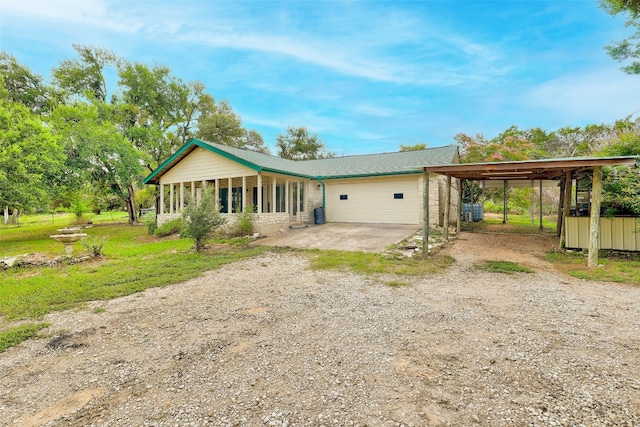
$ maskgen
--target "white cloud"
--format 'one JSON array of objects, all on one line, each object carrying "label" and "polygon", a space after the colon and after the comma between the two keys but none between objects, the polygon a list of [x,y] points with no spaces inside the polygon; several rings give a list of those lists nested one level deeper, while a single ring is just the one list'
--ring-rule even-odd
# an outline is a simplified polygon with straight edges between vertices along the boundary
[{"label": "white cloud", "polygon": [[16,0],[3,0],[0,4],[0,10],[3,16],[3,20],[10,19],[11,16],[16,16],[20,19],[25,18],[51,24],[59,27],[73,25],[102,29],[122,33],[134,33],[140,30],[143,25],[141,20],[127,16],[115,16],[109,10],[107,3],[100,1],[57,1],[35,0],[24,1]]},{"label": "white cloud", "polygon": [[557,115],[559,119],[568,124],[609,123],[622,118],[640,109],[640,79],[636,76],[630,76],[615,68],[607,68],[585,72],[580,74],[566,75],[550,81],[545,82],[531,89],[522,99],[525,108],[531,107],[546,110]]}]

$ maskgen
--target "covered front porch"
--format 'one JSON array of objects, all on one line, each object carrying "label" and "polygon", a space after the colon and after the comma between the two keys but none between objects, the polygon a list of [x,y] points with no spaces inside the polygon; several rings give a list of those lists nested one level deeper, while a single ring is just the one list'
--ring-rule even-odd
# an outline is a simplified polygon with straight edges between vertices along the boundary
[{"label": "covered front porch", "polygon": [[159,188],[159,206],[157,220],[159,225],[176,218],[180,218],[185,207],[192,202],[199,203],[204,190],[215,192],[216,208],[227,220],[227,224],[233,224],[240,212],[254,212],[255,231],[264,234],[270,234],[290,225],[310,221],[308,212],[310,179],[271,174],[258,173],[250,175],[219,177],[212,177],[196,181],[186,181],[174,179],[168,174],[160,179]]}]

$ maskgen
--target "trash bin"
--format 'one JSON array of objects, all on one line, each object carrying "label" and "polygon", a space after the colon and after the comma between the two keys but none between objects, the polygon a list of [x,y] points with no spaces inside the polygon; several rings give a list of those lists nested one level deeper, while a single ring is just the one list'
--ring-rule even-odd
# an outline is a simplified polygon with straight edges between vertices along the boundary
[{"label": "trash bin", "polygon": [[315,208],[314,211],[314,223],[318,225],[323,224],[325,224],[325,215],[324,208],[320,207],[321,208]]}]

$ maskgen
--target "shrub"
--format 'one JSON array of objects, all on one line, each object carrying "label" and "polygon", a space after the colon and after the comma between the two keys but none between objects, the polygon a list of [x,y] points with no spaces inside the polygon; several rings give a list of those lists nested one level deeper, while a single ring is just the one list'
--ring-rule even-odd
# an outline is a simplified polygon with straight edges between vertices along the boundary
[{"label": "shrub", "polygon": [[105,244],[108,240],[108,237],[104,236],[94,236],[86,238],[82,241],[82,245],[91,252],[94,257],[99,257],[103,255],[103,248]]},{"label": "shrub", "polygon": [[238,213],[236,221],[230,228],[227,234],[231,237],[237,237],[251,235],[253,234],[254,226],[254,205],[248,205],[243,212]]},{"label": "shrub", "polygon": [[183,220],[181,219],[174,219],[163,224],[155,229],[154,234],[159,237],[165,237],[173,234],[180,233],[184,227]]},{"label": "shrub", "polygon": [[205,241],[212,236],[219,227],[225,223],[225,219],[221,215],[216,208],[215,197],[211,190],[203,191],[203,193],[199,204],[190,198],[188,204],[183,211],[184,235],[193,239],[196,251],[199,252],[203,250],[205,245]]},{"label": "shrub", "polygon": [[154,235],[156,231],[157,227],[157,222],[155,219],[152,221],[150,221],[146,223],[149,236],[150,235]]}]

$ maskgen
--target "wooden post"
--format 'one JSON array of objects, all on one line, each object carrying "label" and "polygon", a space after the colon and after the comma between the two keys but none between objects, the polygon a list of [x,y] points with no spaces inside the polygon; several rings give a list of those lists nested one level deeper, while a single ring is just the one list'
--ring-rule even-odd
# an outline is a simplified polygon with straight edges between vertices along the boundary
[{"label": "wooden post", "polygon": [[429,175],[425,167],[423,174],[423,237],[423,246],[422,251],[424,256],[427,257],[428,255],[428,249],[429,227]]},{"label": "wooden post", "polygon": [[602,166],[594,166],[593,171],[593,176],[591,198],[590,231],[588,258],[588,267],[593,268],[598,267],[599,236],[600,220],[601,193],[602,191]]},{"label": "wooden post", "polygon": [[450,218],[449,220],[450,212],[450,206],[451,184],[451,176],[447,176],[446,190],[445,197],[444,218],[443,225],[444,233],[444,237],[445,241],[449,241],[449,226]]},{"label": "wooden post", "polygon": [[164,185],[160,183],[158,184],[159,190],[159,197],[160,201],[159,202],[159,206],[158,213],[160,214],[164,214]]},{"label": "wooden post", "polygon": [[[507,180],[504,180],[503,183],[503,222],[501,223],[505,224],[507,221],[507,205],[508,207],[507,198]],[[473,210],[473,204],[472,206],[472,212]],[[472,214],[472,220],[473,218],[473,212]]]},{"label": "wooden post", "polygon": [[457,215],[456,230],[457,236],[459,236],[461,231],[462,213],[462,199],[463,193],[462,184],[462,180],[461,178],[457,178],[458,196]]},{"label": "wooden post", "polygon": [[563,203],[561,224],[560,237],[559,248],[563,249],[565,244],[566,228],[566,224],[567,222],[566,217],[569,216],[570,210],[571,201],[572,185],[572,176],[571,172],[566,172],[564,178],[564,190]]},{"label": "wooden post", "polygon": [[543,231],[543,215],[542,196],[542,180],[540,180],[539,183],[539,229]]}]

